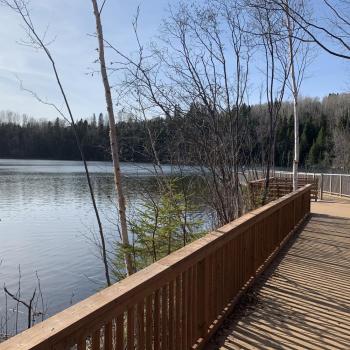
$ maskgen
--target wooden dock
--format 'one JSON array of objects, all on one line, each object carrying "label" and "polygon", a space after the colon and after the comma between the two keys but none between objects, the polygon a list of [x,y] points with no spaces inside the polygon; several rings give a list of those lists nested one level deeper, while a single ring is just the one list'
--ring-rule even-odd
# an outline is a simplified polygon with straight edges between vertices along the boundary
[{"label": "wooden dock", "polygon": [[209,349],[350,349],[350,200],[327,196],[323,201],[311,204],[312,213],[310,218],[303,228],[279,254],[270,267],[258,280],[254,286],[236,307],[230,316],[207,347]]}]

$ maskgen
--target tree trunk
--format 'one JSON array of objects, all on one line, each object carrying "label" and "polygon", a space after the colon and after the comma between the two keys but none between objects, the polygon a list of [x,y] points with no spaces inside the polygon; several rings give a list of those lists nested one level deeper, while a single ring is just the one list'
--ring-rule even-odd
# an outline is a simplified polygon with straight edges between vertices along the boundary
[{"label": "tree trunk", "polygon": [[297,96],[294,96],[294,101],[293,105],[294,111],[294,150],[293,171],[293,189],[295,192],[298,188],[298,176],[299,156],[299,120],[298,115],[297,100]]},{"label": "tree trunk", "polygon": [[290,20],[289,11],[289,5],[288,0],[286,0],[285,9],[286,15],[286,19],[288,34],[289,55],[290,59],[291,71],[292,89],[293,99],[294,128],[294,149],[293,172],[293,191],[296,191],[298,188],[298,177],[299,155],[299,133],[298,98],[298,88],[296,80],[295,71],[293,41],[293,35],[292,24]]},{"label": "tree trunk", "polygon": [[116,193],[118,198],[119,212],[120,226],[122,242],[125,251],[124,255],[126,270],[129,276],[134,273],[132,258],[129,249],[130,246],[129,241],[127,224],[125,199],[123,191],[119,157],[118,141],[117,136],[117,130],[114,113],[110,84],[109,83],[105,61],[104,48],[104,41],[100,13],[98,7],[97,0],[92,0],[94,14],[96,22],[96,26],[99,49],[99,57],[102,79],[104,87],[110,130],[110,144],[112,156],[114,175]]}]

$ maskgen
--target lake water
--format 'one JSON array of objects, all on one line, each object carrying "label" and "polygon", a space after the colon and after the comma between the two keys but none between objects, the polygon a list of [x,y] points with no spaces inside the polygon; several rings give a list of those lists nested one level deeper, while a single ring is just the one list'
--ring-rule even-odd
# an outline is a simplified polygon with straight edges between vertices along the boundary
[{"label": "lake water", "polygon": [[[39,275],[49,316],[87,297],[103,287],[104,283],[102,264],[92,240],[93,233],[98,232],[84,172],[81,162],[69,161],[21,160],[0,160],[0,262],[0,289],[5,284],[12,293],[17,291],[18,266],[21,268],[21,282],[22,298],[28,299],[36,285],[35,272]],[[114,189],[111,162],[90,162],[89,167],[92,177],[98,207],[102,215],[104,228],[111,242],[117,234],[115,225],[116,217]],[[143,187],[152,188],[153,166],[145,164],[135,164],[123,163],[122,170],[127,189],[127,202],[134,204],[141,200],[140,195]],[[0,333],[1,325],[4,321],[5,297],[1,289],[0,294]],[[163,169],[170,175],[174,170],[168,166]],[[11,312],[7,316],[13,320]]]}]

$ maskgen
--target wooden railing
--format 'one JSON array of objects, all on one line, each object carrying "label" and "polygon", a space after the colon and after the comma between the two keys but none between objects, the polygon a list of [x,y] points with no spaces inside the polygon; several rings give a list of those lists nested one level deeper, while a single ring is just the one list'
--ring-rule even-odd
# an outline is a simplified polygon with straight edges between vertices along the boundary
[{"label": "wooden railing", "polygon": [[[283,196],[293,191],[293,182],[292,177],[287,174],[280,174],[277,176],[270,178],[268,191],[267,196],[267,201],[274,200]],[[265,186],[265,178],[251,181],[248,182],[249,190],[254,207],[258,205],[262,196]],[[319,181],[318,177],[299,175],[298,178],[298,188],[301,188],[308,184],[312,184],[311,191],[311,199],[317,201],[318,197],[319,185]]]},{"label": "wooden railing", "polygon": [[251,212],[232,222],[212,232],[129,277],[75,305],[1,344],[0,350],[19,349],[93,349],[182,349],[201,348],[207,341],[244,292],[274,256],[300,223],[307,217],[310,211],[310,196],[311,186],[307,185],[301,189]]},{"label": "wooden railing", "polygon": [[[310,173],[300,172],[299,175],[307,178],[312,180],[313,179],[318,180],[318,190],[321,200],[323,196],[323,193],[338,196],[350,197],[350,174],[330,173]],[[284,171],[275,171],[274,173],[276,177],[292,177],[292,172]]]},{"label": "wooden railing", "polygon": [[321,185],[321,194],[326,193],[339,196],[350,197],[350,175],[346,174],[320,174],[319,177],[320,177]]},{"label": "wooden railing", "polygon": [[[311,199],[317,201],[318,197],[319,185],[319,178],[313,174],[303,174],[299,173],[298,176],[298,188],[304,187],[305,185],[310,184],[312,185],[311,194]],[[287,174],[275,173],[276,184],[278,182],[280,186],[285,186],[286,191],[287,190],[284,194],[291,192],[293,188],[293,175],[291,174]]]}]

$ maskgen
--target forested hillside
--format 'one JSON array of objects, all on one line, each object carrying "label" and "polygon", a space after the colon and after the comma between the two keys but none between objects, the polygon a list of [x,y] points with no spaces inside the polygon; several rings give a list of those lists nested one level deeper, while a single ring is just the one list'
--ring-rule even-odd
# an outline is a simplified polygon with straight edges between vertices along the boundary
[{"label": "forested hillside", "polygon": [[[305,98],[300,101],[300,162],[302,167],[313,168],[335,167],[346,170],[350,168],[350,157],[348,151],[350,147],[350,94],[332,94],[322,100]],[[149,162],[154,160],[151,144],[153,142],[161,162],[180,162],[190,164],[196,162],[191,144],[194,138],[211,139],[205,132],[198,136],[198,129],[193,126],[202,123],[205,131],[206,118],[202,115],[200,107],[192,106],[189,112],[176,111],[164,118],[156,118],[145,121],[134,118],[118,123],[120,135],[120,154],[123,161]],[[0,112],[0,158],[33,158],[75,160],[80,158],[71,127],[63,120],[58,119],[54,121],[38,120],[10,112]],[[246,144],[242,146],[241,154],[242,164],[251,163],[259,164],[267,132],[265,105],[244,106],[241,111],[241,132],[246,134]],[[84,120],[80,119],[77,124],[87,160],[109,160],[108,143],[108,128],[105,117],[101,114]],[[292,106],[288,103],[283,103],[275,135],[275,166],[291,167],[293,158],[293,123]],[[221,115],[217,124],[225,127],[225,116]]]}]

